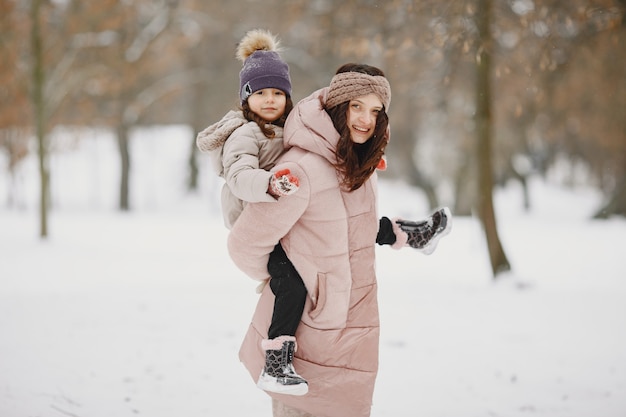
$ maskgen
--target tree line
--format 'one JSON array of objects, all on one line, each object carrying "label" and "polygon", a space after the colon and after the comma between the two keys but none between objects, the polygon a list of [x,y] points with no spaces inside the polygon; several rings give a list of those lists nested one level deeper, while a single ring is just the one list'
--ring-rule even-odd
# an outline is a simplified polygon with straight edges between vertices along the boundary
[{"label": "tree line", "polygon": [[[46,237],[49,182],[54,177],[48,165],[50,132],[57,126],[100,127],[116,133],[120,161],[119,210],[130,210],[132,159],[129,143],[132,128],[154,124],[187,124],[197,133],[236,105],[239,64],[234,57],[236,43],[248,29],[262,27],[278,34],[284,49],[281,53],[290,66],[295,101],[328,83],[338,65],[351,61],[368,63],[383,68],[392,86],[392,143],[388,150],[389,168],[382,176],[401,178],[424,191],[431,206],[439,206],[447,189],[455,215],[478,213],[486,232],[494,273],[509,267],[498,240],[491,198],[493,187],[515,180],[525,186],[529,175],[548,175],[557,165],[585,171],[585,181],[603,191],[606,201],[596,216],[626,215],[626,0],[454,0],[443,2],[431,0],[345,0],[268,0],[262,1],[140,0],[87,2],[76,0],[0,0],[0,148],[8,155],[8,176],[33,149],[30,145],[35,137],[41,180],[40,234]],[[189,190],[197,188],[198,158],[193,136],[189,138]]]}]

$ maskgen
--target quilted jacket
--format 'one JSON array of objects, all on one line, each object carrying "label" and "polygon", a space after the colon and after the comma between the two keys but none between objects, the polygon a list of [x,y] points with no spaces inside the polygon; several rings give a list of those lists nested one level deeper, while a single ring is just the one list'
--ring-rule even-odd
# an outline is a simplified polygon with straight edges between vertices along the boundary
[{"label": "quilted jacket", "polygon": [[[254,279],[262,280],[268,277],[267,260],[275,244],[280,241],[289,258],[301,275],[308,291],[305,309],[296,336],[298,346],[294,361],[295,369],[309,382],[309,392],[302,397],[270,394],[281,403],[318,417],[369,417],[378,363],[379,321],[375,267],[375,243],[378,227],[376,173],[358,190],[348,192],[340,187],[340,175],[335,168],[335,149],[339,136],[326,112],[322,108],[327,92],[325,88],[315,92],[297,104],[285,124],[285,144],[289,149],[279,160],[275,169],[289,168],[300,180],[300,189],[291,196],[283,197],[274,203],[248,203],[229,235],[228,246],[231,257],[238,267]],[[240,350],[240,358],[256,382],[264,364],[264,354],[261,348],[261,340],[267,337],[267,330],[271,319],[274,296],[267,285],[261,296]]]},{"label": "quilted jacket", "polygon": [[256,123],[245,119],[241,111],[230,111],[218,122],[208,127],[198,134],[196,141],[198,148],[209,155],[216,174],[224,178],[226,182],[222,189],[221,196],[222,210],[226,227],[231,228],[241,212],[246,202],[266,202],[271,203],[277,201],[266,192],[271,174],[268,170],[272,168],[280,155],[284,152],[283,135],[283,128],[274,125],[275,137],[270,139],[265,136]]}]

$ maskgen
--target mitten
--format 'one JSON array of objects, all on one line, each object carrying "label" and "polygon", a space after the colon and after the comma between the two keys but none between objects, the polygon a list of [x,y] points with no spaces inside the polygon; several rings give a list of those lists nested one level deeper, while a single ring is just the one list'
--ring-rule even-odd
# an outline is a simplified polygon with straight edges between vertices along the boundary
[{"label": "mitten", "polygon": [[273,174],[269,181],[268,190],[269,194],[276,198],[283,196],[291,195],[297,191],[299,187],[299,179],[291,174],[289,169],[284,169],[278,171]]}]

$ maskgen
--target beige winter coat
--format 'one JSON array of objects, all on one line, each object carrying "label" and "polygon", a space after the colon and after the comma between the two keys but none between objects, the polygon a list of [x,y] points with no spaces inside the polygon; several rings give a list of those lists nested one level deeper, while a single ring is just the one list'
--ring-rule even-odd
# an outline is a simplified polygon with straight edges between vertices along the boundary
[{"label": "beige winter coat", "polygon": [[199,149],[210,154],[212,164],[216,173],[226,180],[221,193],[222,210],[226,227],[231,228],[247,202],[272,202],[276,201],[267,191],[270,178],[272,174],[268,171],[274,166],[278,157],[284,152],[283,135],[283,127],[273,126],[275,137],[270,139],[265,136],[255,122],[250,122],[245,119],[241,111],[230,111],[218,122],[208,127],[198,134],[196,142]]},{"label": "beige winter coat", "polygon": [[[379,324],[375,267],[375,242],[378,228],[376,179],[375,175],[356,191],[350,192],[341,189],[334,163],[334,151],[339,137],[328,115],[321,107],[328,89],[321,89],[300,102],[291,113],[285,126],[285,143],[290,148],[281,158],[275,169],[289,168],[300,180],[300,189],[293,195],[280,198],[275,204],[255,203],[246,207],[229,235],[228,246],[232,259],[250,277],[261,280],[269,276],[266,265],[274,245],[280,240],[288,256],[300,273],[308,291],[304,314],[296,335],[298,346],[294,363],[296,370],[309,382],[309,393],[302,397],[271,394],[282,403],[317,417],[369,417],[378,362]],[[261,296],[250,327],[240,350],[240,358],[256,382],[264,364],[261,340],[266,338],[275,299],[268,285]]]}]

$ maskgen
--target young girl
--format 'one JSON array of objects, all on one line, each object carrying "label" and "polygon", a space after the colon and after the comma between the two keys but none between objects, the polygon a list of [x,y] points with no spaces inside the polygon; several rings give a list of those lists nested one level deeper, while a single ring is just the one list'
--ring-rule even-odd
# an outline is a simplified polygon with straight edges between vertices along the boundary
[{"label": "young girl", "polygon": [[[291,99],[291,85],[288,67],[278,54],[278,41],[271,33],[261,30],[255,30],[247,33],[238,46],[236,55],[244,63],[240,75],[240,110],[227,113],[219,122],[210,126],[198,135],[197,143],[200,150],[209,153],[218,174],[226,180],[222,193],[222,206],[225,224],[230,230],[241,213],[245,204],[252,202],[273,203],[296,192],[299,187],[299,180],[287,169],[271,172],[279,156],[284,153],[283,128],[286,119],[293,106]],[[275,297],[272,319],[268,331],[268,337],[262,341],[261,346],[266,353],[266,364],[256,384],[263,390],[293,395],[305,395],[308,391],[308,382],[295,371],[292,361],[296,345],[295,334],[303,312],[307,294],[303,281],[283,250],[279,242],[270,254],[267,269],[270,276],[269,285]],[[422,222],[392,221],[385,217],[380,220],[380,229],[376,240],[379,245],[388,244],[396,248],[411,246],[427,254],[433,252],[439,238],[449,231],[449,210],[441,209]]]},{"label": "young girl", "polygon": [[[252,202],[274,202],[297,191],[299,182],[288,170],[270,172],[279,156],[284,153],[283,136],[284,123],[293,106],[291,98],[291,84],[288,66],[281,58],[278,52],[279,42],[272,33],[262,30],[254,30],[247,33],[237,47],[236,56],[244,63],[240,73],[239,95],[241,104],[239,111],[230,111],[218,122],[210,126],[197,136],[197,145],[201,151],[208,152],[218,174],[226,180],[221,195],[225,226],[231,229],[246,204]],[[268,331],[268,338],[263,344],[263,349],[269,352],[280,352],[284,343],[295,340],[295,332],[300,320],[306,297],[306,290],[299,275],[278,243],[270,255],[267,267],[270,277],[269,284],[276,297],[273,318]],[[293,366],[281,367],[279,358],[275,358],[264,371],[258,381],[258,386],[264,390],[302,396],[308,391],[307,381],[297,374]]]}]

